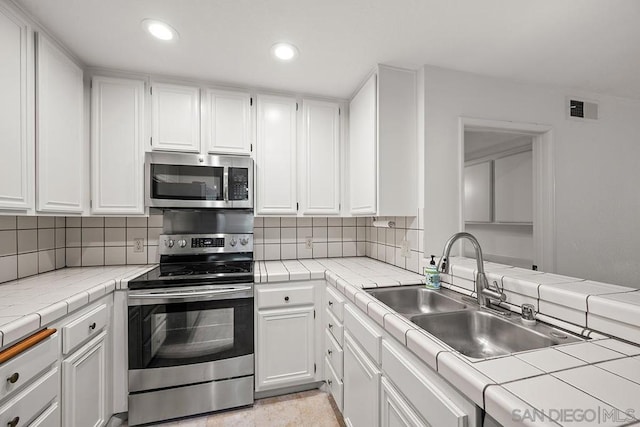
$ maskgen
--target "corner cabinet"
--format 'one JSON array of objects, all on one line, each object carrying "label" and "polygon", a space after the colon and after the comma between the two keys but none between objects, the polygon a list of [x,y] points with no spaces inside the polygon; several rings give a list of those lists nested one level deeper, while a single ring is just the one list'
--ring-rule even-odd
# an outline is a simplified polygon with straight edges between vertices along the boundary
[{"label": "corner cabinet", "polygon": [[151,93],[152,133],[151,146],[152,150],[191,152],[200,152],[200,89],[195,87],[155,82],[151,85]]},{"label": "corner cabinet", "polygon": [[101,215],[121,215],[144,214],[144,143],[144,95],[145,81],[96,76],[92,78],[91,123],[91,174],[92,178],[91,199],[91,213]]},{"label": "corner cabinet", "polygon": [[316,341],[319,337],[317,331],[319,323],[316,318],[316,305],[318,289],[318,283],[311,281],[306,282],[290,283],[279,285],[256,286],[256,388],[256,392],[264,391],[318,382]]},{"label": "corner cabinet", "polygon": [[29,25],[16,14],[10,11],[4,4],[0,4],[0,70],[0,150],[0,167],[3,179],[0,179],[0,209],[12,209],[25,210],[33,208],[34,184],[34,113],[33,96],[34,92],[33,79],[33,36]]},{"label": "corner cabinet", "polygon": [[250,93],[211,89],[206,89],[203,93],[202,132],[203,143],[207,152],[211,154],[221,153],[223,154],[250,155],[252,146],[251,131],[251,113],[252,99]]},{"label": "corner cabinet", "polygon": [[82,213],[85,207],[83,202],[85,190],[84,184],[88,175],[87,164],[87,149],[83,132],[83,122],[84,118],[83,105],[84,90],[83,71],[56,46],[42,34],[37,34],[36,56],[37,60],[36,76],[37,136],[36,152],[37,176],[37,210],[43,212]]},{"label": "corner cabinet", "polygon": [[418,165],[417,152],[417,92],[416,75],[414,71],[384,66],[378,66],[377,70],[364,84],[351,101],[349,115],[349,198],[350,210],[353,215],[399,216],[415,216],[417,211],[417,169]]},{"label": "corner cabinet", "polygon": [[257,100],[256,184],[256,213],[264,215],[295,215],[297,211],[297,170],[296,166],[297,158],[297,114],[298,104],[295,98],[265,95],[258,95]]},{"label": "corner cabinet", "polygon": [[303,100],[302,122],[303,135],[300,147],[300,157],[301,209],[302,214],[319,215],[338,215],[340,211],[340,108],[336,103],[311,100]]}]

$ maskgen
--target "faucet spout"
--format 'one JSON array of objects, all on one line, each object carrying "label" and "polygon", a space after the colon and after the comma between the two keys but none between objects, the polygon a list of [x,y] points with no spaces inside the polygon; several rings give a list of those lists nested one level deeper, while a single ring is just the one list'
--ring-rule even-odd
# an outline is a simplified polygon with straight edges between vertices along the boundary
[{"label": "faucet spout", "polygon": [[484,261],[481,247],[479,242],[472,234],[465,232],[460,232],[451,236],[444,246],[443,253],[438,265],[438,271],[446,274],[450,274],[450,263],[448,259],[453,245],[457,241],[461,239],[466,239],[470,241],[474,247],[476,262],[476,287],[478,304],[482,307],[488,307],[490,303],[490,298],[496,299],[501,301],[505,301],[505,294],[496,286],[495,290],[490,288],[484,270]]}]

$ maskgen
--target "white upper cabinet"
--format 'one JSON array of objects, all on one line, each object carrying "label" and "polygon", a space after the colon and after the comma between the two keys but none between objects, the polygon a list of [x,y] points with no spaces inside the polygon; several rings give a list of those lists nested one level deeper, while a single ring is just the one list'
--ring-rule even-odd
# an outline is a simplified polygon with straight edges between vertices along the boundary
[{"label": "white upper cabinet", "polygon": [[144,143],[144,81],[97,76],[92,79],[91,130],[92,213],[104,215],[113,214],[144,214]]},{"label": "white upper cabinet", "polygon": [[57,47],[42,34],[37,35],[37,65],[36,74],[37,96],[37,143],[36,147],[37,169],[37,210],[45,212],[70,212],[81,213],[85,209],[83,203],[87,170],[86,142],[83,133],[83,122],[84,118],[83,107],[83,71]]},{"label": "white upper cabinet", "polygon": [[251,151],[251,97],[249,93],[208,89],[204,91],[203,114],[202,122],[203,128],[203,141],[207,152],[214,154],[220,153],[225,154],[249,155]]},{"label": "white upper cabinet", "polygon": [[0,151],[0,209],[16,209],[25,210],[33,207],[34,158],[33,121],[33,55],[32,46],[33,40],[29,26],[24,21],[0,4]]},{"label": "white upper cabinet", "polygon": [[382,66],[378,66],[376,73],[365,83],[352,100],[350,105],[349,177],[350,211],[355,215],[400,216],[415,216],[417,211],[417,168],[419,159],[417,157],[417,107],[416,76],[414,71]]},{"label": "white upper cabinet", "polygon": [[153,150],[192,152],[200,152],[200,89],[195,87],[153,82],[152,87],[152,138],[151,145]]},{"label": "white upper cabinet", "polygon": [[297,104],[294,98],[276,96],[258,95],[257,100],[257,108],[256,177],[256,213],[266,215],[295,215],[297,211],[296,158],[296,134]]},{"label": "white upper cabinet", "polygon": [[340,111],[337,103],[308,100],[303,100],[303,135],[300,147],[300,158],[301,208],[302,214],[336,215],[340,213]]},{"label": "white upper cabinet", "polygon": [[377,192],[376,177],[377,173],[376,162],[377,128],[376,117],[377,113],[376,98],[377,94],[376,83],[376,75],[372,75],[351,101],[349,109],[350,124],[349,129],[349,146],[350,208],[352,214],[357,215],[375,214],[377,205],[376,200]]},{"label": "white upper cabinet", "polygon": [[533,223],[533,154],[531,150],[525,152],[511,155],[494,160],[495,192],[494,196],[495,202],[495,222],[526,223]]}]

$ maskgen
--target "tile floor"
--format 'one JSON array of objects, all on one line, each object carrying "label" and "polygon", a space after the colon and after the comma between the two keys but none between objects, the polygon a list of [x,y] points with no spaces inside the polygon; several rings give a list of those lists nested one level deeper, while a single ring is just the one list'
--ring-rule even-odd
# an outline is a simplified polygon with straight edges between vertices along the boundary
[{"label": "tile floor", "polygon": [[[158,427],[280,427],[296,427],[300,426],[311,427],[344,427],[344,422],[341,415],[328,394],[319,390],[309,391],[262,399],[256,401],[253,407],[227,411],[213,415],[183,419],[176,422],[157,424]],[[127,427],[126,422],[120,427]]]}]

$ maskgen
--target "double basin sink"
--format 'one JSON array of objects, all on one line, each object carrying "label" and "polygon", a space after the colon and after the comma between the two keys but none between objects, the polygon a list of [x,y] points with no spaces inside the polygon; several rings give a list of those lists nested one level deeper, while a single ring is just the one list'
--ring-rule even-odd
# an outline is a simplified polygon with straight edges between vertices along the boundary
[{"label": "double basin sink", "polygon": [[560,329],[538,322],[533,325],[525,325],[518,316],[502,316],[480,308],[474,300],[446,289],[431,290],[419,285],[389,288],[381,288],[366,290],[369,294],[412,322],[466,356],[473,358],[481,359],[523,351],[554,346],[558,344],[580,341],[581,339]]}]

